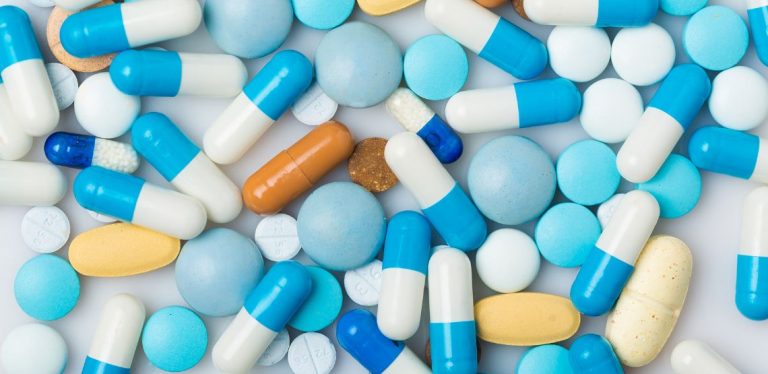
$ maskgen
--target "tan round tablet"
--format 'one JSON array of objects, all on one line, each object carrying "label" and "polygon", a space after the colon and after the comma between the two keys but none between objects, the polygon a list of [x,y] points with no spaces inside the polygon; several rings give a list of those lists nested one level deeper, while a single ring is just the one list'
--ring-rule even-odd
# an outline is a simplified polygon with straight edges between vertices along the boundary
[{"label": "tan round tablet", "polygon": [[[112,54],[83,59],[75,57],[66,52],[60,41],[60,29],[67,17],[75,13],[56,6],[53,9],[49,17],[46,32],[46,37],[52,53],[57,60],[64,65],[75,71],[82,72],[96,72],[109,67],[115,57],[115,53]],[[114,4],[113,0],[105,0],[91,7],[100,7]]]},{"label": "tan round tablet", "polygon": [[388,140],[381,138],[368,138],[361,141],[356,145],[348,164],[348,170],[351,180],[372,192],[383,192],[393,187],[398,182],[397,178],[387,164],[384,158],[384,150]]}]

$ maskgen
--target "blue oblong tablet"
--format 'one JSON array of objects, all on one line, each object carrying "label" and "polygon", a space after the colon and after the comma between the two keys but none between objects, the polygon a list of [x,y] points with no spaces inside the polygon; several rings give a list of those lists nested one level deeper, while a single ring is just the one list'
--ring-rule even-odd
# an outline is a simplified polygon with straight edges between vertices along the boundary
[{"label": "blue oblong tablet", "polygon": [[550,208],[538,221],[535,228],[535,241],[540,252],[546,260],[560,267],[575,267],[583,264],[597,241],[602,231],[600,223],[594,214],[584,206],[573,203],[561,203]]},{"label": "blue oblong tablet", "polygon": [[691,60],[708,70],[719,71],[725,70],[738,64],[745,55],[749,42],[749,35],[747,27],[743,19],[730,8],[723,6],[709,6],[699,11],[690,18],[684,28],[682,37],[684,49]]},{"label": "blue oblong tablet", "polygon": [[343,301],[343,296],[340,284],[332,274],[322,268],[315,266],[307,266],[306,269],[309,273],[312,279],[313,287],[309,296],[293,317],[288,323],[289,326],[298,330],[305,332],[312,332],[321,330],[331,324],[336,318],[340,312]]},{"label": "blue oblong tablet", "polygon": [[178,372],[187,370],[193,367],[204,357],[208,342],[208,335],[206,327],[202,319],[189,309],[179,306],[172,306],[158,310],[148,319],[144,327],[141,338],[142,348],[149,361],[155,366],[163,370],[171,372]]},{"label": "blue oblong tablet", "polygon": [[24,312],[35,319],[46,321],[51,321],[64,317],[76,306],[80,293],[80,287],[79,278],[69,262],[57,256],[47,254],[37,256],[26,262],[17,272],[14,282],[14,293],[17,303]]},{"label": "blue oblong tablet", "polygon": [[322,0],[292,0],[292,3],[295,16],[304,25],[315,29],[326,30],[334,28],[345,22],[351,14],[355,5],[355,0],[336,0],[332,1]]},{"label": "blue oblong tablet", "polygon": [[421,38],[411,45],[407,50],[404,57],[403,67],[405,79],[409,88],[420,97],[429,100],[442,100],[447,99],[457,93],[464,85],[468,76],[469,66],[467,56],[463,48],[454,40],[444,35],[429,35]]},{"label": "blue oblong tablet", "polygon": [[700,173],[694,164],[686,157],[673,153],[665,162],[659,171],[651,180],[637,185],[638,189],[651,193],[659,203],[661,218],[678,218],[692,211],[697,204],[701,195],[702,182]]},{"label": "blue oblong tablet", "polygon": [[605,201],[615,194],[622,179],[616,165],[616,155],[612,149],[605,144],[594,140],[584,140],[573,144],[563,151],[559,157],[556,165],[558,185],[561,191],[567,198],[576,203],[588,206],[596,205]]}]

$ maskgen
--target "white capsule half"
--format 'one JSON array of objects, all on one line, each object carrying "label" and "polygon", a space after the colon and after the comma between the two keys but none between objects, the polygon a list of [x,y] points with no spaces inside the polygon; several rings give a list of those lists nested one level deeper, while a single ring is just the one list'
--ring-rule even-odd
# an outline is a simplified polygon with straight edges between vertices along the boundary
[{"label": "white capsule half", "polygon": [[214,366],[223,373],[245,373],[254,365],[278,334],[263,325],[249,314],[245,309],[241,308],[234,320],[227,328],[224,333],[217,341],[212,350],[212,355]]},{"label": "white capsule half", "polygon": [[659,218],[660,210],[658,202],[651,194],[640,190],[633,190],[624,196],[608,224],[595,245],[604,252],[630,265],[634,265],[639,255],[653,231]]},{"label": "white capsule half", "polygon": [[31,149],[34,139],[23,130],[20,123],[14,115],[8,94],[4,84],[0,83],[0,159],[5,160],[18,160],[25,156]]},{"label": "white capsule half", "polygon": [[696,340],[687,340],[677,344],[672,353],[671,358],[671,363],[673,371],[678,374],[741,374],[741,372],[733,366],[708,345],[702,341]]},{"label": "white capsule half", "polygon": [[2,79],[9,94],[9,100],[15,117],[19,122],[26,133],[32,136],[42,136],[54,130],[59,121],[60,113],[44,63],[41,59],[31,59],[15,63],[2,70]]},{"label": "white capsule half", "polygon": [[643,183],[653,178],[668,157],[683,134],[685,130],[674,117],[663,111],[650,106],[644,113],[638,124],[624,143],[617,154],[617,167],[623,177],[633,183]]},{"label": "white capsule half", "polygon": [[106,364],[129,370],[132,364],[136,348],[139,341],[146,316],[145,308],[142,302],[134,296],[129,294],[119,294],[110,298],[104,305],[82,372],[89,374],[104,373],[102,364]]},{"label": "white capsule half", "polygon": [[264,113],[246,94],[241,92],[217,119],[206,132],[203,141],[204,149],[209,158],[219,164],[231,164],[239,160],[270,127],[275,121]]},{"label": "white capsule half", "polygon": [[386,268],[382,274],[382,283],[377,314],[377,323],[379,328],[384,335],[393,340],[402,341],[412,337],[418,329],[421,321],[422,303],[426,276],[418,271],[402,268]]},{"label": "white capsule half", "polygon": [[16,161],[0,161],[0,205],[48,206],[54,205],[62,199],[67,191],[67,180],[61,171],[55,166],[48,163]]}]

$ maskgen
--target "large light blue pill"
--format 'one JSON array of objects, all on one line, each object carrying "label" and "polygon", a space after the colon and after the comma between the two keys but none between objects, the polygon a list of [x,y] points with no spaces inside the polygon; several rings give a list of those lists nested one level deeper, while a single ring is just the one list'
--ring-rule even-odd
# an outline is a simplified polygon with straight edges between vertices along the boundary
[{"label": "large light blue pill", "polygon": [[75,271],[67,261],[57,256],[47,254],[34,257],[25,263],[17,272],[14,282],[14,292],[17,303],[24,312],[35,319],[46,321],[51,321],[64,317],[76,306],[80,293],[80,286],[79,279]]},{"label": "large light blue pill", "polygon": [[289,326],[298,330],[305,332],[313,332],[321,330],[330,325],[336,318],[339,314],[343,303],[343,296],[340,284],[332,274],[322,268],[315,266],[307,266],[306,269],[309,273],[312,279],[312,292],[293,317],[288,323]]},{"label": "large light blue pill", "polygon": [[193,367],[204,357],[208,343],[208,335],[206,327],[202,319],[189,309],[179,306],[172,306],[158,310],[147,320],[141,336],[142,348],[149,361],[158,368],[170,372],[179,372],[187,370]]},{"label": "large light blue pill", "polygon": [[344,23],[351,14],[355,5],[355,0],[291,0],[296,17],[302,24],[315,29],[326,30],[334,28]]},{"label": "large light blue pill", "polygon": [[659,171],[651,180],[637,185],[638,189],[651,193],[659,203],[661,218],[678,218],[688,213],[694,209],[700,199],[702,187],[702,182],[700,173],[693,163],[686,157],[676,154],[671,154]]},{"label": "large light blue pill", "polygon": [[569,360],[569,354],[568,350],[558,345],[549,344],[532,348],[525,352],[518,362],[515,373],[518,374],[570,374],[574,373]]},{"label": "large light blue pill", "polygon": [[691,60],[706,69],[716,71],[726,70],[738,64],[745,55],[749,42],[749,35],[747,27],[743,19],[733,10],[724,6],[709,6],[699,11],[690,18],[684,28],[682,37],[684,49]]},{"label": "large light blue pill", "polygon": [[590,210],[583,206],[573,203],[561,203],[550,208],[537,222],[535,230],[535,240],[541,254],[548,261],[560,267],[574,267],[582,265],[597,242],[602,230],[598,219]]},{"label": "large light blue pill", "polygon": [[204,8],[204,22],[215,43],[225,52],[243,58],[255,58],[262,57],[276,50],[286,39],[290,31],[293,21],[293,10],[290,0],[206,0]]},{"label": "large light blue pill", "polygon": [[707,4],[708,0],[660,0],[661,6],[663,11],[671,15],[678,16],[689,16],[695,13],[703,8]]},{"label": "large light blue pill", "polygon": [[409,88],[420,97],[429,100],[442,100],[447,99],[457,93],[464,85],[468,76],[469,67],[466,53],[462,47],[452,39],[444,35],[428,35],[418,40],[408,48],[405,54],[403,66],[405,79]]},{"label": "large light blue pill", "polygon": [[557,161],[557,177],[559,187],[564,196],[576,203],[588,206],[596,205],[605,201],[615,194],[621,181],[621,177],[616,165],[616,155],[612,149],[603,143],[593,140],[584,140],[573,144],[561,153]]}]

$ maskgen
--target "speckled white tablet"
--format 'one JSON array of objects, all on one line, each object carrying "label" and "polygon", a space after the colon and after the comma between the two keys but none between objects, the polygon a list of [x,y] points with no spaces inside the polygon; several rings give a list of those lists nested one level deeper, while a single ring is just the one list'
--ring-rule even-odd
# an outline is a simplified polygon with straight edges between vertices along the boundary
[{"label": "speckled white tablet", "polygon": [[299,335],[290,345],[288,353],[288,360],[290,368],[294,374],[329,374],[335,365],[336,359],[336,352],[333,343],[325,336],[319,333],[310,332]]},{"label": "speckled white tablet", "polygon": [[117,222],[117,219],[116,219],[112,217],[95,212],[90,210],[86,210],[91,217],[95,220],[99,222],[106,223],[112,223]]},{"label": "speckled white tablet", "polygon": [[674,65],[676,54],[674,41],[665,29],[655,24],[650,24],[644,27],[634,28],[624,28],[614,37],[611,54],[611,61],[618,75],[627,82],[637,86],[646,86],[654,84],[660,81],[667,75]]},{"label": "speckled white tablet", "polygon": [[497,230],[490,234],[482,246],[478,249],[476,257],[476,268],[479,276],[486,286],[500,293],[508,293],[521,291],[529,286],[538,274],[540,266],[540,255],[535,243],[528,235],[518,230],[506,228]]},{"label": "speckled white tablet", "polygon": [[712,91],[709,101],[709,109],[715,121],[725,127],[736,130],[743,131],[752,129],[762,124],[768,116],[768,81],[763,75],[751,68],[743,66],[737,66],[717,74],[713,82]]},{"label": "speckled white tablet", "polygon": [[316,81],[307,91],[303,96],[298,99],[291,109],[295,118],[306,125],[316,126],[326,122],[333,118],[338,109],[338,104],[325,93]]},{"label": "speckled white tablet", "polygon": [[644,110],[642,97],[635,87],[623,80],[614,78],[607,78],[594,83],[584,92],[582,109],[580,119],[582,126],[589,136],[596,140],[608,143],[619,143],[624,141],[629,135],[639,122]]},{"label": "speckled white tablet", "polygon": [[383,263],[379,260],[374,259],[372,262],[359,268],[347,271],[344,276],[344,287],[350,299],[357,304],[363,306],[372,306],[377,305],[379,301],[382,273],[382,267]]},{"label": "speckled white tablet", "polygon": [[66,367],[68,351],[66,343],[60,334],[52,328],[38,323],[29,323],[15,328],[8,333],[0,348],[0,360],[2,372],[12,374],[16,373],[53,374],[62,373]]},{"label": "speckled white tablet", "polygon": [[75,112],[77,120],[84,129],[93,135],[102,138],[111,139],[121,136],[128,130],[140,111],[141,107],[139,97],[126,95],[119,91],[112,81],[108,73],[98,73],[89,77],[80,85],[75,98]]},{"label": "speckled white tablet", "polygon": [[281,213],[264,217],[259,223],[255,231],[254,238],[264,257],[271,261],[277,262],[287,260],[296,256],[301,248],[297,231],[297,223],[296,219],[289,215]]},{"label": "speckled white tablet", "polygon": [[46,68],[52,87],[59,110],[64,110],[70,107],[74,102],[76,94],[78,90],[78,81],[76,76],[73,71],[64,65],[59,63],[47,63]]},{"label": "speckled white tablet", "polygon": [[586,82],[596,78],[606,69],[611,57],[611,43],[605,31],[601,28],[569,26],[556,26],[549,36],[547,43],[550,59],[550,63],[555,73],[564,78],[577,82]]},{"label": "speckled white tablet", "polygon": [[22,219],[21,231],[23,240],[28,247],[36,252],[43,253],[51,253],[56,251],[63,247],[69,239],[70,233],[70,223],[66,214],[60,209],[54,206],[48,207],[35,207],[29,210]]},{"label": "speckled white tablet", "polygon": [[608,200],[601,204],[597,210],[597,216],[603,229],[606,228],[609,221],[618,207],[625,194],[616,194]]},{"label": "speckled white tablet", "polygon": [[268,346],[257,361],[257,365],[262,366],[272,366],[280,362],[284,358],[288,351],[290,344],[290,338],[287,330],[283,329]]}]

